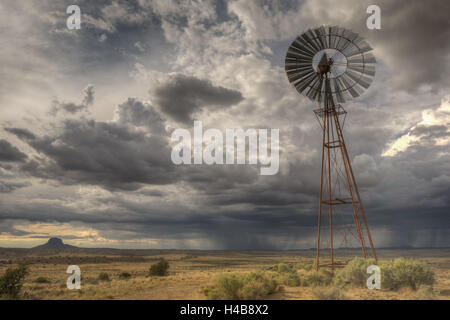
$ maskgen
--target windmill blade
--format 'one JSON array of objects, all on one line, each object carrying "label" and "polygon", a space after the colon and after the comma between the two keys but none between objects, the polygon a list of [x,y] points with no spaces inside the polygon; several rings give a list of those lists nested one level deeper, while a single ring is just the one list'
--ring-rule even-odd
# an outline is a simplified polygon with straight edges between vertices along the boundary
[{"label": "windmill blade", "polygon": [[338,27],[336,26],[332,26],[330,29],[330,48],[331,48],[335,49],[336,47],[337,42],[338,38],[337,36],[338,34]]},{"label": "windmill blade", "polygon": [[339,85],[339,83],[337,79],[333,79],[334,81],[333,80],[334,93],[338,102],[340,103],[344,103],[345,101],[344,97],[342,95],[342,90]]},{"label": "windmill blade", "polygon": [[308,75],[309,75],[310,72],[307,71],[307,72],[300,73],[298,72],[293,73],[288,76],[288,80],[295,85],[296,81],[301,79]]},{"label": "windmill blade", "polygon": [[311,63],[312,61],[312,59],[311,58],[307,58],[288,52],[286,55],[285,63]]},{"label": "windmill blade", "polygon": [[350,30],[348,30],[348,40],[351,42],[355,43],[356,39],[360,36],[358,34],[353,32]]},{"label": "windmill blade", "polygon": [[342,46],[343,46],[346,39],[342,37],[344,30],[343,28],[338,27],[337,30],[336,38],[337,40],[335,45],[335,49],[340,51]]},{"label": "windmill blade", "polygon": [[308,66],[312,68],[312,60],[308,59],[297,59],[287,55],[285,61],[285,67],[290,66],[299,66],[297,67],[304,66]]},{"label": "windmill blade", "polygon": [[343,53],[347,56],[349,58],[355,55],[364,53],[373,50],[369,44],[365,41],[363,41],[358,45],[360,46],[355,46],[351,51]]},{"label": "windmill blade", "polygon": [[319,104],[322,101],[324,90],[322,89],[324,84],[324,80],[323,77],[321,77],[319,82],[318,83],[315,87],[315,93],[313,97],[313,98],[318,100]]},{"label": "windmill blade", "polygon": [[372,81],[372,78],[364,77],[363,74],[357,74],[353,72],[349,71],[346,71],[346,75],[348,76],[358,84],[366,89],[369,87]]},{"label": "windmill blade", "polygon": [[[286,71],[288,78],[290,82],[294,82],[296,80],[292,78],[296,77],[298,75],[300,75],[300,78],[307,75],[311,72],[309,69],[297,69],[299,68],[291,70]],[[298,77],[295,79],[299,79]]]},{"label": "windmill blade", "polygon": [[297,82],[297,85],[296,83],[295,87],[299,93],[302,93],[313,81],[314,80],[318,78],[318,76],[316,73],[312,73],[304,78],[302,81]]},{"label": "windmill blade", "polygon": [[317,95],[317,88],[322,85],[321,84],[323,80],[321,77],[317,77],[315,81],[313,81],[312,85],[311,85],[309,90],[306,92],[306,96],[310,98],[311,100],[315,100],[317,96],[319,98],[317,99],[321,99]]},{"label": "windmill blade", "polygon": [[350,83],[352,82],[345,73],[341,76],[341,79],[345,86],[345,90],[347,90],[351,95],[354,98],[359,96],[358,92],[353,88],[353,87],[356,82]]},{"label": "windmill blade", "polygon": [[296,64],[300,65],[301,64],[308,65],[312,66],[312,59],[308,58],[306,59],[294,56],[289,53],[286,55],[285,64]]},{"label": "windmill blade", "polygon": [[307,35],[303,34],[302,35],[298,37],[295,44],[297,44],[303,47],[301,48],[308,52],[310,52],[313,57],[317,50],[306,38],[306,36]]},{"label": "windmill blade", "polygon": [[307,46],[303,43],[300,37],[299,37],[291,44],[290,48],[292,48],[299,51],[304,55],[312,58],[314,55],[315,54],[313,50],[312,50]]},{"label": "windmill blade", "polygon": [[356,51],[354,50],[359,51],[359,48],[362,47],[365,41],[360,37],[357,34],[355,38],[354,35],[356,34],[352,34],[350,39],[348,39],[349,41],[349,45],[344,48],[343,48],[342,52],[345,56],[350,57],[349,52]]},{"label": "windmill blade", "polygon": [[314,57],[313,56],[305,54],[304,52],[299,50],[294,47],[291,46],[288,50],[287,55],[287,57],[293,57],[291,58],[310,60]]},{"label": "windmill blade", "polygon": [[352,64],[360,63],[365,64],[375,64],[376,62],[376,60],[372,53],[365,53],[360,56],[356,56],[347,59],[349,65]]},{"label": "windmill blade", "polygon": [[363,41],[365,40],[360,36],[358,34],[357,37],[352,41],[354,45],[359,46],[359,44]]},{"label": "windmill blade", "polygon": [[358,35],[354,33],[349,30],[343,29],[343,33],[340,35],[342,36],[344,40],[342,45],[339,50],[340,51],[344,54],[345,50],[351,46],[352,46],[352,42]]},{"label": "windmill blade", "polygon": [[315,40],[316,36],[313,30],[310,29],[304,33],[306,39],[305,40],[307,41],[315,48],[316,52],[320,51],[324,48],[321,48],[321,44]]},{"label": "windmill blade", "polygon": [[291,72],[292,70],[303,69],[311,69],[312,71],[311,63],[306,63],[294,61],[289,61],[285,63],[285,68],[286,72]]},{"label": "windmill blade", "polygon": [[347,76],[352,80],[357,83],[360,79],[361,78],[361,74],[357,74],[353,72],[352,72],[349,70],[348,69],[345,73],[346,77]]},{"label": "windmill blade", "polygon": [[306,96],[312,100],[314,100],[310,94],[311,91],[314,90],[314,87],[317,82],[321,80],[320,79],[319,77],[315,77],[311,84],[307,86],[304,90],[306,90],[306,92],[304,92],[305,97]]},{"label": "windmill blade", "polygon": [[324,40],[325,34],[324,28],[323,30],[322,28],[324,27],[320,27],[313,30],[312,29],[314,36],[313,40],[318,44],[320,49],[322,50],[326,49],[326,44]]},{"label": "windmill blade", "polygon": [[300,72],[294,72],[289,75],[288,76],[289,81],[292,83],[299,79],[301,79],[306,76],[312,73],[312,71],[310,70],[304,70]]},{"label": "windmill blade", "polygon": [[314,53],[308,49],[307,51],[305,48],[305,46],[300,46],[298,42],[297,44],[297,40],[293,42],[288,49],[288,53],[290,54],[294,54],[305,58],[306,59],[312,59],[314,55]]},{"label": "windmill blade", "polygon": [[315,33],[317,37],[317,39],[320,43],[321,47],[322,50],[329,47],[328,46],[326,39],[326,31],[324,26],[322,26],[316,29],[315,28]]},{"label": "windmill blade", "polygon": [[329,85],[328,87],[329,93],[332,97],[333,101],[337,100],[335,98],[335,93],[334,89],[335,87],[334,82],[335,84],[335,79],[333,78],[329,78]]},{"label": "windmill blade", "polygon": [[288,76],[288,78],[290,78],[298,74],[303,74],[303,76],[307,76],[306,75],[313,72],[312,68],[308,67],[296,68],[288,70],[286,70],[286,68],[290,68],[293,66],[286,66],[285,69]]},{"label": "windmill blade", "polygon": [[375,68],[372,66],[360,65],[356,65],[352,64],[352,65],[349,64],[347,68],[350,70],[356,71],[365,75],[370,76],[375,76]]},{"label": "windmill blade", "polygon": [[371,84],[373,80],[373,78],[371,77],[366,77],[362,76],[359,82],[359,84],[362,86],[366,89],[368,89],[368,88]]},{"label": "windmill blade", "polygon": [[358,82],[354,84],[352,88],[357,92],[357,93],[359,97],[364,91],[364,89],[361,85],[360,87],[360,83]]},{"label": "windmill blade", "polygon": [[336,78],[336,80],[339,84],[340,93],[345,101],[352,98],[352,95],[348,92],[348,88],[347,90],[349,84],[347,82],[347,86],[344,82],[341,75],[341,77]]},{"label": "windmill blade", "polygon": [[326,26],[326,34],[327,48],[330,48],[331,46],[332,41],[331,40],[331,36],[332,36],[331,32],[332,26],[328,26],[327,28]]}]

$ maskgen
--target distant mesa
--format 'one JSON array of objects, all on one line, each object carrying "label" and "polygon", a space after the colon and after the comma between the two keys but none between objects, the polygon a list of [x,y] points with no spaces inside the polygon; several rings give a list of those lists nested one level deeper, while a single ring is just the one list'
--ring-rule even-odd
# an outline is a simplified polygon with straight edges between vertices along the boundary
[{"label": "distant mesa", "polygon": [[53,237],[49,239],[47,243],[34,247],[34,249],[41,249],[46,248],[57,249],[76,248],[78,248],[77,247],[63,243],[62,239],[54,237]]}]

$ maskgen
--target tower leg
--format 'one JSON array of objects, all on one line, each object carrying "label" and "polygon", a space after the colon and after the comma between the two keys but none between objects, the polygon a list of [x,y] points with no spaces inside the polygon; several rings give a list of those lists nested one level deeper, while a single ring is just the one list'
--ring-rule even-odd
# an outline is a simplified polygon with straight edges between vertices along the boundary
[{"label": "tower leg", "polygon": [[[318,270],[320,265],[320,251],[322,212],[323,205],[328,205],[329,220],[331,268],[334,273],[334,254],[333,231],[333,205],[352,204],[352,215],[359,242],[361,246],[363,257],[367,259],[366,240],[365,233],[370,244],[372,256],[377,260],[377,257],[370,232],[353,171],[343,136],[341,124],[339,120],[339,116],[342,112],[338,113],[334,104],[329,104],[325,103],[325,108],[320,110],[320,116],[323,117],[322,127],[323,131],[321,172],[320,193],[318,219],[317,243],[316,258],[316,270]],[[337,167],[337,153],[340,153],[344,172],[340,171],[342,179],[346,180],[346,184],[348,193],[348,198],[342,198],[332,193],[337,193],[332,187],[333,183],[332,178],[339,179],[338,168],[332,168],[331,157],[331,149],[335,148],[333,160]],[[364,229],[363,229],[360,217],[360,213],[364,224]],[[332,170],[336,170],[336,174],[332,174]],[[323,194],[328,192],[328,197]],[[326,187],[324,184],[326,179]]]},{"label": "tower leg", "polygon": [[320,269],[319,268],[320,247],[321,225],[322,206],[323,202],[322,200],[323,190],[324,168],[325,145],[325,139],[326,135],[325,135],[327,124],[326,126],[327,121],[327,117],[325,112],[324,111],[323,120],[323,135],[322,152],[321,171],[320,192],[319,206],[318,219],[318,226],[317,241],[316,262],[316,270]]},{"label": "tower leg", "polygon": [[330,245],[331,267],[333,273],[334,271],[334,262],[333,241],[333,228],[332,219],[333,209],[332,211],[333,206],[331,205],[332,201],[332,192],[331,169],[331,163],[330,156],[331,158],[330,143],[330,127],[332,119],[331,119],[329,114],[330,113],[326,112],[327,116],[326,115],[327,121],[327,140],[328,144],[327,151],[327,169],[328,177],[327,181],[328,189],[328,196],[329,206],[328,204],[329,212],[330,234]]},{"label": "tower leg", "polygon": [[361,202],[356,203],[354,194],[353,181],[350,176],[351,164],[348,155],[345,151],[345,142],[342,133],[337,113],[336,113],[335,109],[332,111],[338,139],[340,151],[341,151],[342,159],[344,165],[349,194],[350,196],[353,209],[353,217],[356,229],[361,246],[364,258],[367,258],[367,255],[365,246],[364,235],[361,229],[358,213],[358,206]]},{"label": "tower leg", "polygon": [[[365,213],[360,196],[355,177],[349,159],[348,153],[343,136],[342,131],[337,114],[335,114],[334,119],[335,117],[336,126],[342,141],[342,151],[346,158],[348,162],[348,165],[351,177],[351,181],[352,181],[358,202],[359,207],[364,223],[367,234],[367,235],[371,248],[372,255],[376,261],[378,261],[376,253],[370,231],[368,225]],[[364,248],[365,250],[365,245]]]}]

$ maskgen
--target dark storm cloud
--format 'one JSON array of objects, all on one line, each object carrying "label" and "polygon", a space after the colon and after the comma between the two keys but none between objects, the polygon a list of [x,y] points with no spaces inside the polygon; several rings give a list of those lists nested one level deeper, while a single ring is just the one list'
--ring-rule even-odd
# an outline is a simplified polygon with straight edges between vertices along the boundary
[{"label": "dark storm cloud", "polygon": [[[274,241],[273,237],[285,238],[294,241],[314,232],[302,226],[312,227],[316,218],[315,215],[294,215],[287,212],[284,208],[269,214],[260,213],[250,210],[221,210],[220,208],[199,210],[194,210],[184,207],[156,207],[152,202],[131,202],[115,196],[104,200],[107,205],[115,204],[114,208],[90,210],[89,214],[82,213],[72,206],[67,206],[56,203],[45,203],[41,201],[30,203],[20,203],[13,206],[3,204],[0,213],[1,221],[8,221],[12,219],[19,221],[58,223],[69,223],[94,227],[103,235],[111,239],[124,240],[149,237],[163,239],[191,240],[197,238],[205,240],[215,248],[224,249],[276,249],[283,248],[286,244],[280,244]],[[4,232],[13,230],[13,224],[10,229]]]},{"label": "dark storm cloud", "polygon": [[450,136],[450,133],[448,129],[450,124],[448,125],[442,125],[422,126],[418,126],[414,128],[414,129],[410,131],[410,134],[414,136],[421,136],[422,138],[429,139],[444,138]]},{"label": "dark storm cloud", "polygon": [[74,114],[80,111],[88,109],[87,108],[87,106],[83,104],[77,104],[69,102],[70,103],[59,102],[58,100],[54,100],[52,103],[52,107],[50,113],[54,115],[56,115],[60,109],[61,110],[62,110],[72,114]]},{"label": "dark storm cloud", "polygon": [[94,86],[90,84],[83,90],[84,94],[83,102],[82,103],[87,106],[92,105],[94,101],[94,92],[95,94]]},{"label": "dark storm cloud", "polygon": [[219,86],[215,86],[208,80],[199,79],[195,77],[179,74],[172,77],[165,83],[157,87],[151,92],[156,101],[160,106],[162,111],[175,120],[184,123],[188,123],[192,121],[192,117],[194,113],[205,108],[212,110],[229,107],[242,101],[243,99],[242,94],[238,91]]},{"label": "dark storm cloud", "polygon": [[190,181],[194,187],[207,193],[209,196],[206,201],[211,205],[218,206],[227,206],[239,204],[244,204],[258,207],[260,209],[266,207],[272,210],[285,207],[287,210],[291,210],[293,205],[297,205],[297,209],[301,212],[302,208],[298,205],[311,206],[316,198],[319,185],[317,174],[320,174],[320,168],[315,164],[296,163],[298,164],[289,164],[289,180],[283,175],[270,176],[270,177],[259,176],[255,171],[254,176],[250,175],[251,171],[245,173],[244,169],[231,168],[223,171],[221,175],[214,175],[212,171],[209,176],[210,180],[200,181]]},{"label": "dark storm cloud", "polygon": [[20,128],[14,128],[10,127],[12,128],[5,128],[5,132],[6,131],[15,135],[20,139],[28,140],[32,140],[36,137],[35,136],[33,133],[26,129]]},{"label": "dark storm cloud", "polygon": [[[117,122],[103,122],[85,119],[63,120],[61,132],[25,141],[41,155],[45,155],[47,159],[37,158],[32,160],[22,166],[23,170],[35,176],[50,179],[55,179],[68,184],[82,183],[100,185],[108,189],[136,190],[144,184],[166,184],[174,182],[176,178],[173,165],[170,159],[170,150],[164,126],[164,122],[159,115],[152,107],[137,100],[130,98],[124,103],[119,105],[116,112],[118,116]],[[31,135],[15,130],[19,137],[27,138]],[[139,126],[145,126],[145,130],[140,130]]]},{"label": "dark storm cloud", "polygon": [[0,161],[11,162],[19,162],[24,161],[27,157],[27,155],[20,151],[17,147],[13,146],[7,141],[1,138],[0,143]]},{"label": "dark storm cloud", "polygon": [[143,126],[150,130],[153,134],[160,135],[167,135],[164,125],[164,121],[161,117],[159,113],[154,110],[154,108],[134,98],[129,98],[125,103],[119,104],[115,114],[118,116],[119,123],[124,124],[130,124],[139,127]]},{"label": "dark storm cloud", "polygon": [[393,70],[394,82],[397,88],[415,91],[421,84],[430,84],[437,88],[445,88],[449,86],[448,75],[449,71],[450,27],[450,20],[447,15],[450,10],[450,2],[446,0],[414,1],[402,0],[404,1],[381,1],[380,6],[382,13],[382,31],[373,33],[376,40],[375,46],[378,41],[384,48],[384,53]]},{"label": "dark storm cloud", "polygon": [[53,100],[50,112],[50,114],[55,115],[61,110],[71,114],[75,114],[76,113],[84,110],[88,110],[89,106],[93,104],[94,100],[94,85],[89,85],[83,90],[84,96],[82,103],[78,104],[71,102],[61,102],[56,99]]},{"label": "dark storm cloud", "polygon": [[14,182],[4,181],[0,181],[0,193],[9,193],[17,189],[32,185],[29,183]]},{"label": "dark storm cloud", "polygon": [[[39,4],[39,14],[42,18],[40,22],[41,27],[48,34],[47,41],[51,41],[53,52],[47,53],[61,64],[61,68],[68,74],[77,76],[81,73],[92,75],[91,79],[99,74],[102,80],[105,70],[112,69],[124,62],[129,67],[133,65],[137,56],[151,56],[145,61],[152,63],[169,52],[170,48],[165,40],[161,30],[160,22],[148,8],[143,8],[137,0],[123,1],[113,1],[103,0],[97,1],[81,0],[77,2],[81,9],[81,30],[67,31],[66,22],[67,17],[66,8],[73,3],[46,1]],[[146,43],[145,52],[141,51],[136,47],[136,43]],[[116,75],[114,71],[107,76],[108,80],[114,79]]]},{"label": "dark storm cloud", "polygon": [[[65,123],[64,132],[59,136],[33,141],[30,145],[53,160],[63,178],[68,178],[75,183],[82,183],[99,184],[109,188],[137,189],[141,183],[160,184],[165,184],[173,182],[174,178],[171,168],[170,155],[170,150],[166,139],[157,136],[147,137],[142,134],[131,132],[124,128],[111,124],[92,121],[88,122],[73,121]],[[54,168],[50,166],[45,168],[51,176]],[[62,141],[60,145],[53,144],[57,140]]]}]

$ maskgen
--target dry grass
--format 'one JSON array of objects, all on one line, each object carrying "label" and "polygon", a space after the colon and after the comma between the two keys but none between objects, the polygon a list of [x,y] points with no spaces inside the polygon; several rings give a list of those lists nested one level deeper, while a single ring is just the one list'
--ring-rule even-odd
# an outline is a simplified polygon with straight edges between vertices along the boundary
[{"label": "dry grass", "polygon": [[[75,252],[65,251],[39,253],[23,250],[19,251],[0,249],[0,275],[8,268],[24,260],[32,261],[22,291],[22,298],[29,299],[206,299],[203,289],[214,285],[215,279],[224,274],[242,274],[263,270],[270,270],[274,265],[282,263],[300,268],[313,262],[313,252],[308,251],[264,252],[170,251],[152,250],[127,252],[123,251],[118,252],[79,250]],[[320,297],[356,299],[450,299],[450,250],[411,251],[397,251],[387,250],[379,252],[382,262],[400,256],[407,256],[427,262],[435,273],[436,280],[433,288],[423,287],[415,291],[409,288],[402,288],[396,291],[380,290],[371,290],[354,287],[346,287],[337,292],[333,287],[320,285],[316,287],[283,285],[283,291],[269,295],[266,299],[316,299]],[[69,264],[76,264],[81,268],[82,276],[81,290],[67,290],[66,285],[67,276],[66,271]],[[171,264],[167,277],[151,277],[147,274],[150,266],[161,258],[165,259]],[[104,272],[108,274],[110,281],[99,281],[99,275]],[[125,272],[130,273],[132,277],[122,280],[119,275]],[[343,254],[342,259],[348,261],[355,253]],[[49,283],[35,282],[40,277],[47,279]],[[298,273],[301,278],[305,271],[301,270]]]}]

